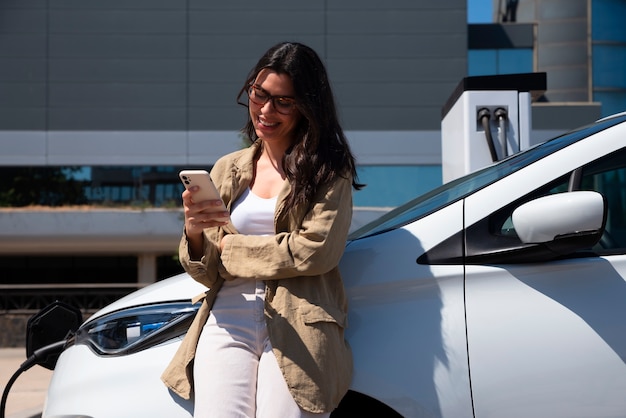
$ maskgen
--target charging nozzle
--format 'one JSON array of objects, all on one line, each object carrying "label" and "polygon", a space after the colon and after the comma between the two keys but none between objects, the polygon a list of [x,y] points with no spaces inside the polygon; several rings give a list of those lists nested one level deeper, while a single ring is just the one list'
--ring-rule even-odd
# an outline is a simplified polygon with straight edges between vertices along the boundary
[{"label": "charging nozzle", "polygon": [[477,117],[484,130],[487,143],[491,156],[492,162],[496,162],[498,159],[497,153],[491,131],[491,127],[490,123],[491,113],[488,108],[480,108],[477,114]]}]

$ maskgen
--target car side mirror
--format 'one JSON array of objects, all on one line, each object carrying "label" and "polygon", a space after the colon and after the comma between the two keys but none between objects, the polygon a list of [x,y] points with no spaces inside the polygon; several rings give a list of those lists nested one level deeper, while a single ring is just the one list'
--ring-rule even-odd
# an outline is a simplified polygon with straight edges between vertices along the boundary
[{"label": "car side mirror", "polygon": [[574,191],[555,194],[536,199],[521,205],[512,213],[512,221],[516,232],[522,242],[528,244],[544,244],[556,253],[564,254],[591,247],[599,241],[604,230],[606,220],[607,206],[605,199],[600,193],[593,191]]},{"label": "car side mirror", "polygon": [[79,309],[67,304],[57,301],[44,308],[28,320],[27,324],[26,343],[26,354],[28,358],[36,358],[35,363],[50,370],[54,369],[59,356],[63,349],[63,344],[57,344],[57,348],[53,350],[48,349],[43,352],[44,355],[37,355],[42,349],[57,343],[64,343],[71,332],[75,332],[82,323],[82,315]]}]

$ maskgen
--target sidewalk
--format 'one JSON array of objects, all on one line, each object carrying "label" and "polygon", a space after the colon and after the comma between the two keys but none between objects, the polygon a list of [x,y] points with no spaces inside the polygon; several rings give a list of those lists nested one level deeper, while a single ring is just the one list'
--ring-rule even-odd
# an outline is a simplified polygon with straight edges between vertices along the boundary
[{"label": "sidewalk", "polygon": [[[30,369],[22,373],[17,379],[10,390],[7,400],[6,407],[6,418],[40,418],[48,386],[53,372],[38,365],[35,365]],[[0,348],[0,390],[3,391],[12,375],[17,371],[19,367],[26,359],[25,348]]]}]

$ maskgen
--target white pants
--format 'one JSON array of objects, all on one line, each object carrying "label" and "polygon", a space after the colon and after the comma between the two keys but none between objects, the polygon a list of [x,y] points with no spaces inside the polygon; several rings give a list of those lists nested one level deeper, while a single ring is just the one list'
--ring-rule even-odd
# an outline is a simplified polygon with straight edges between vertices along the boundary
[{"label": "white pants", "polygon": [[290,393],[272,350],[263,313],[264,309],[265,285],[263,281],[239,279],[225,282],[217,297],[207,322],[202,331],[197,349],[194,366],[195,418],[270,418],[329,417],[330,414],[311,414],[299,408]]}]

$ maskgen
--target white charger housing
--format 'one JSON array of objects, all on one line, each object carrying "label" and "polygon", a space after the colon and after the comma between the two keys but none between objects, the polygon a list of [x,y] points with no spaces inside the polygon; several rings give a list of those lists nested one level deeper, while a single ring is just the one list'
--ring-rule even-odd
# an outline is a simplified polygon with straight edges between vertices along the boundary
[{"label": "white charger housing", "polygon": [[531,103],[533,98],[543,93],[546,88],[546,73],[527,73],[490,76],[465,77],[459,84],[442,110],[442,176],[445,183],[477,170],[534,145],[530,137],[532,123],[531,116]]}]

